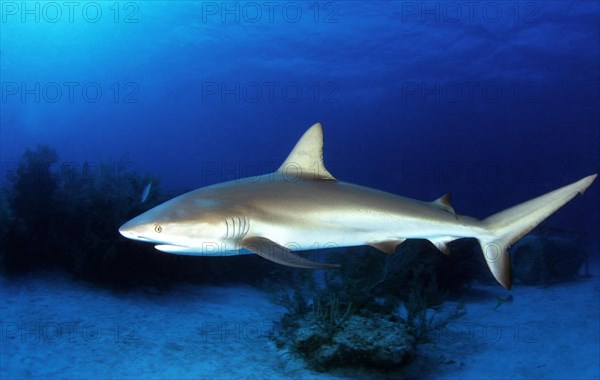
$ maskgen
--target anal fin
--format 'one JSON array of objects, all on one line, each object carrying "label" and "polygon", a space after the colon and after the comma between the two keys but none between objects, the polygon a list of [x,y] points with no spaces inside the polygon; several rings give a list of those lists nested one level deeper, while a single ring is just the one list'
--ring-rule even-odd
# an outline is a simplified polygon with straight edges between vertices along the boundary
[{"label": "anal fin", "polygon": [[317,269],[331,269],[339,267],[339,265],[314,262],[295,254],[291,250],[263,237],[246,237],[240,242],[240,246],[249,250],[270,261],[287,266],[300,268]]},{"label": "anal fin", "polygon": [[449,248],[447,244],[452,241],[457,239],[454,237],[440,237],[442,238],[428,239],[438,250],[446,255],[450,255],[450,251]]}]

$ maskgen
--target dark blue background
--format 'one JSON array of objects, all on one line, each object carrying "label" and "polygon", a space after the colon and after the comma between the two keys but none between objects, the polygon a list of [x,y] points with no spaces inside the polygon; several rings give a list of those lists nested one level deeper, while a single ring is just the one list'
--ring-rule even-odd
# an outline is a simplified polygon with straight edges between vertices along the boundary
[{"label": "dark blue background", "polygon": [[[116,9],[113,2],[81,3],[70,15],[64,6],[55,9],[40,3],[2,2],[0,32],[2,98],[0,142],[3,184],[25,148],[48,142],[77,170],[85,160],[126,159],[133,168],[161,177],[163,188],[178,192],[228,179],[265,172],[277,167],[306,128],[319,120],[325,127],[325,163],[337,178],[428,201],[452,191],[454,207],[460,213],[483,217],[598,171],[600,109],[599,7],[597,2],[343,2],[276,2],[272,7],[264,3],[178,2],[121,2]],[[549,225],[589,232],[598,246],[600,184],[596,183],[583,198],[577,199],[548,221]]]}]

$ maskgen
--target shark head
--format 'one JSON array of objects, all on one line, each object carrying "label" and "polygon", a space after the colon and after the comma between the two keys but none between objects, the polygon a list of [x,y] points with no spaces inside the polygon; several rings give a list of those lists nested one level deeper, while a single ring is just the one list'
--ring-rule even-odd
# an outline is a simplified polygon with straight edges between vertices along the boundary
[{"label": "shark head", "polygon": [[226,237],[227,233],[226,219],[215,209],[214,202],[207,200],[193,201],[187,193],[153,208],[122,225],[119,229],[119,233],[129,239],[153,243],[157,243],[156,248],[162,251],[181,254],[202,253],[209,254],[216,251]]},{"label": "shark head", "polygon": [[[274,173],[227,182],[206,187],[184,194],[155,207],[122,225],[119,229],[120,234],[129,239],[158,244],[154,247],[163,252],[193,255],[232,255],[244,250],[257,253],[265,257],[266,247],[273,247],[277,244],[263,236],[249,236],[251,220],[257,216],[264,217],[266,211],[252,202],[257,197],[270,198],[288,190],[273,186],[262,187],[262,191],[257,190],[263,185],[277,183],[292,183],[297,180],[321,182],[335,182],[335,178],[328,172],[323,163],[323,133],[321,123],[316,123],[305,132],[279,169]],[[295,256],[291,264],[289,249],[282,247],[277,247],[286,257],[278,257],[279,262],[285,262],[293,266],[316,268],[331,267],[327,264],[316,264]],[[141,200],[145,201],[150,191],[151,182],[144,190]],[[271,215],[279,215],[284,206],[276,206]],[[269,220],[262,224],[259,217],[259,225],[270,227],[274,224]],[[258,214],[249,215],[247,210],[253,210]]]}]

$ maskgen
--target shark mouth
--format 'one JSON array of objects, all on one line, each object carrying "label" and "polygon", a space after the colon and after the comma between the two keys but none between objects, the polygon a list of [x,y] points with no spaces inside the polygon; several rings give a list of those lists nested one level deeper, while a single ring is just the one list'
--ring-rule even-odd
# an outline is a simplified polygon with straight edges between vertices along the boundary
[{"label": "shark mouth", "polygon": [[155,249],[156,249],[163,252],[175,254],[186,255],[198,255],[198,249],[185,246],[176,245],[160,244],[159,245],[155,245]]}]

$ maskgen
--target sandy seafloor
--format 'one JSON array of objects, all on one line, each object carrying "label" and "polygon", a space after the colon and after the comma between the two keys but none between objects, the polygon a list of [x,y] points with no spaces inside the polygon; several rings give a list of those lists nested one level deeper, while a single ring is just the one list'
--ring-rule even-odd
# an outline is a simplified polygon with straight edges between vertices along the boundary
[{"label": "sandy seafloor", "polygon": [[0,320],[1,326],[0,379],[43,378],[177,378],[266,379],[289,378],[449,378],[600,379],[600,280],[598,266],[593,266],[592,277],[545,287],[516,285],[511,292],[514,300],[495,309],[497,296],[510,294],[499,286],[474,286],[464,300],[467,314],[434,336],[431,343],[419,346],[418,357],[409,368],[401,372],[384,374],[347,371],[320,373],[306,369],[302,362],[276,348],[271,336],[284,309],[272,304],[265,291],[245,285],[215,286],[178,285],[166,292],[143,290],[117,292],[70,280],[63,275],[49,274],[11,278],[0,277]]}]

